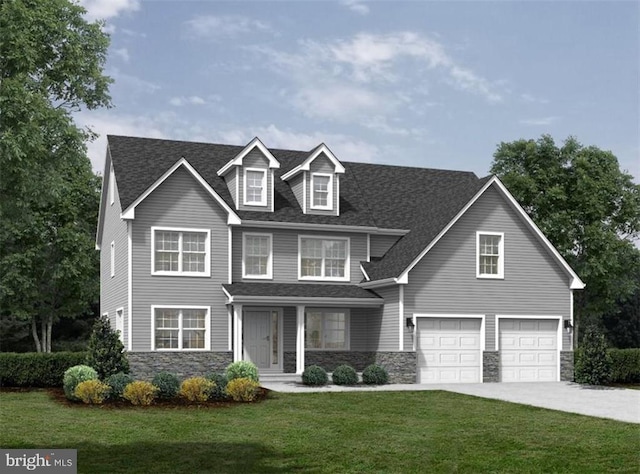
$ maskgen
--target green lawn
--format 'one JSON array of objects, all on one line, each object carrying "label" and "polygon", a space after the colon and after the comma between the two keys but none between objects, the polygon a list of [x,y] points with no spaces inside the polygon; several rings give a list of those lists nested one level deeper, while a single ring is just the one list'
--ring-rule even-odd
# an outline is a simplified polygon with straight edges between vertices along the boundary
[{"label": "green lawn", "polygon": [[51,399],[46,391],[0,393],[0,445],[4,448],[77,448],[80,473],[178,473],[229,472],[249,473],[304,472],[414,472],[418,473],[447,472],[575,472],[579,473],[630,472],[637,473],[640,467],[640,426],[444,392],[358,392],[311,394],[272,394],[265,402],[210,409],[194,407],[172,408],[142,408],[66,407]]}]

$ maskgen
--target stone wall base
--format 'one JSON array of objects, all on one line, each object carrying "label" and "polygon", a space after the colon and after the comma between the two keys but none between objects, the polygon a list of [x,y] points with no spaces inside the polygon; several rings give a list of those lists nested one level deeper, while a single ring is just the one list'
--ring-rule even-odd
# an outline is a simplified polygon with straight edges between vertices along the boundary
[{"label": "stone wall base", "polygon": [[483,351],[483,374],[482,381],[486,383],[496,382],[500,382],[500,359],[498,351]]},{"label": "stone wall base", "polygon": [[571,382],[574,381],[574,351],[561,351],[560,356],[560,381],[567,381]]},{"label": "stone wall base", "polygon": [[233,360],[233,352],[128,352],[127,355],[130,365],[130,372],[133,377],[140,380],[150,380],[159,372],[166,371],[174,374],[182,379],[194,376],[202,376],[212,372],[223,372],[226,368]]}]

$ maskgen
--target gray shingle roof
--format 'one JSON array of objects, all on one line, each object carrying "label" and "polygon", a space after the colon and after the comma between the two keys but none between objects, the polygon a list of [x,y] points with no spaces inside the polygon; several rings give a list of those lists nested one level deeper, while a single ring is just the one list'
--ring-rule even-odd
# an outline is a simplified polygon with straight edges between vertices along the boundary
[{"label": "gray shingle roof", "polygon": [[222,284],[226,291],[232,296],[254,296],[265,297],[269,296],[280,297],[305,297],[328,298],[361,298],[368,299],[375,298],[384,301],[381,297],[372,291],[364,289],[354,285],[320,284],[291,284],[269,283],[246,283]]},{"label": "gray shingle roof", "polygon": [[[379,260],[362,264],[372,281],[399,276],[483,186],[488,178],[479,179],[474,173],[466,172],[348,162],[348,157],[340,157],[346,171],[340,180],[340,216],[322,216],[303,213],[288,183],[279,178],[309,157],[310,151],[269,149],[282,166],[275,171],[275,208],[273,213],[245,211],[236,211],[240,218],[246,220],[345,225],[411,230]],[[235,207],[232,198],[222,177],[217,176],[217,171],[245,148],[238,146],[118,136],[109,135],[108,142],[122,206],[124,210],[183,156],[231,208]]]}]

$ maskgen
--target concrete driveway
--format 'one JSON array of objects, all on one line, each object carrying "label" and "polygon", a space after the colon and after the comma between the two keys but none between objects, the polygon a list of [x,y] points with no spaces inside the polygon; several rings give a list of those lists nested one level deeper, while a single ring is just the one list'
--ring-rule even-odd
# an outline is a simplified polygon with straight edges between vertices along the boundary
[{"label": "concrete driveway", "polygon": [[590,416],[640,424],[640,390],[604,387],[594,387],[565,382],[463,384],[436,384],[432,385],[414,384],[392,384],[381,386],[367,386],[347,387],[331,385],[323,387],[308,387],[296,382],[263,382],[262,386],[274,391],[285,392],[324,392],[347,391],[404,391],[443,390],[475,396],[500,400]]}]

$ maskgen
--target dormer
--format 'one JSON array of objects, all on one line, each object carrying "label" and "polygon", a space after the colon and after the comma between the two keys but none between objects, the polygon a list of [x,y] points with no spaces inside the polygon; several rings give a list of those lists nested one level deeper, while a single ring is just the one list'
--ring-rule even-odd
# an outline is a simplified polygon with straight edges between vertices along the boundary
[{"label": "dormer", "polygon": [[250,211],[274,212],[274,169],[280,168],[280,164],[273,155],[260,140],[256,137],[237,155],[220,169],[216,174],[224,178],[235,204],[235,210]]},{"label": "dormer", "polygon": [[340,175],[345,173],[345,168],[326,145],[323,143],[312,150],[304,162],[282,176],[282,179],[288,182],[302,209],[305,214],[329,215],[338,216],[340,212],[339,205],[340,192],[339,179]]}]

